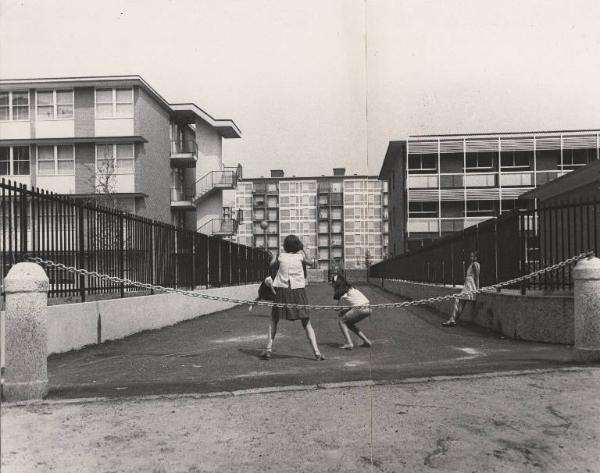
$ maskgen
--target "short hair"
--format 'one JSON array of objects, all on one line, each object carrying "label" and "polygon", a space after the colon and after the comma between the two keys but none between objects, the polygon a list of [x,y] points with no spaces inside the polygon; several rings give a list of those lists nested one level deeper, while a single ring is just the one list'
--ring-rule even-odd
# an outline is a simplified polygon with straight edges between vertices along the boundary
[{"label": "short hair", "polygon": [[286,253],[296,253],[303,250],[303,245],[300,239],[296,235],[290,234],[284,240],[283,247]]},{"label": "short hair", "polygon": [[472,255],[476,258],[474,259],[478,259],[478,251],[476,250],[472,250],[474,251],[471,251],[469,255],[473,254]]},{"label": "short hair", "polygon": [[352,288],[352,286],[343,275],[339,275],[333,280],[334,296],[334,300],[339,300],[348,290]]}]

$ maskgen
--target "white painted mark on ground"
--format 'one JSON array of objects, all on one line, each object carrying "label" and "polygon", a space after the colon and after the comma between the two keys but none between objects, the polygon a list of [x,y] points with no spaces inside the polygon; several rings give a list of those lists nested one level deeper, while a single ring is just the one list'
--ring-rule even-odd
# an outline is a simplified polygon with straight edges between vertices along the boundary
[{"label": "white painted mark on ground", "polygon": [[[244,336],[234,337],[219,339],[214,339],[210,342],[221,344],[226,343],[236,343],[251,342],[255,341],[260,340],[266,341],[268,336],[266,332],[265,333],[248,335]],[[276,338],[283,338],[283,335],[278,334]]]},{"label": "white painted mark on ground", "polygon": [[344,363],[344,366],[349,367],[353,367],[365,365],[367,363],[364,361],[352,361]]},{"label": "white painted mark on ground", "polygon": [[467,347],[453,347],[455,348],[466,353],[470,355],[482,355],[483,353],[475,349]]}]

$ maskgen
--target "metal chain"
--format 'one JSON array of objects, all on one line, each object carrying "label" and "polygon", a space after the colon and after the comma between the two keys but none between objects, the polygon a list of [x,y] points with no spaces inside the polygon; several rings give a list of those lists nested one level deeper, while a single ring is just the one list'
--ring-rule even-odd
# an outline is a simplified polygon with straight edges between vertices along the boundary
[{"label": "metal chain", "polygon": [[[35,263],[64,270],[70,273],[93,277],[98,279],[140,288],[148,290],[154,290],[169,293],[174,293],[192,297],[197,297],[209,300],[222,301],[237,304],[244,304],[283,308],[303,308],[317,310],[335,310],[351,308],[351,306],[333,305],[321,305],[278,303],[266,301],[247,300],[221,296],[212,295],[196,291],[179,289],[135,281],[125,278],[121,278],[70,266],[37,257],[29,257],[28,260]],[[590,251],[572,257],[550,266],[519,277],[475,290],[424,299],[391,303],[373,304],[357,306],[361,308],[380,309],[397,308],[429,304],[494,291],[503,287],[510,286],[569,265],[594,254]],[[393,281],[410,282],[415,282],[396,279]]]}]

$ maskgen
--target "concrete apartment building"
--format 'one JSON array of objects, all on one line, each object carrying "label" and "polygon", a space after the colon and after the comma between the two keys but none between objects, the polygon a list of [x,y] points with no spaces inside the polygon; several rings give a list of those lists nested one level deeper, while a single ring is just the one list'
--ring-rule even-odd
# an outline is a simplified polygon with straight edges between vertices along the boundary
[{"label": "concrete apartment building", "polygon": [[[282,170],[272,170],[270,177],[240,179],[231,204],[240,210],[244,216],[236,237],[237,242],[245,245],[266,248],[273,252],[278,251],[287,235],[293,233],[301,238],[311,258],[315,259],[320,269],[327,269],[341,263],[347,269],[364,269],[367,250],[373,263],[382,260],[387,253],[387,183],[379,181],[376,176],[346,175],[344,168],[335,168],[330,176],[286,177]],[[265,230],[260,225],[264,220],[268,225]]]},{"label": "concrete apartment building", "polygon": [[237,170],[224,167],[222,159],[222,139],[240,138],[241,132],[232,120],[213,118],[193,103],[170,104],[139,76],[107,76],[36,79],[0,80],[0,178],[83,199],[97,198],[101,193],[110,193],[120,209],[146,217],[209,234],[213,234],[233,226],[223,222],[222,190],[234,188],[237,181]]},{"label": "concrete apartment building", "polygon": [[379,177],[389,184],[390,254],[397,255],[423,245],[449,233],[461,230],[502,213],[526,205],[526,201],[517,199],[523,194],[600,158],[600,130],[574,130],[568,131],[435,135],[413,136],[403,141],[390,141]]}]

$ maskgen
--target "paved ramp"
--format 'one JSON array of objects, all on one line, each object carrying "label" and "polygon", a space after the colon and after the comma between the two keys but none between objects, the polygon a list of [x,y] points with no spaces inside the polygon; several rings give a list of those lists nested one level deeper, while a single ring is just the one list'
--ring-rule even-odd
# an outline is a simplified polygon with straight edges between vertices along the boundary
[{"label": "paved ramp", "polygon": [[[300,323],[281,321],[275,343],[273,358],[269,361],[260,360],[260,354],[265,344],[270,310],[258,306],[250,314],[245,306],[182,323],[165,329],[139,334],[123,340],[51,357],[49,367],[50,398],[62,398],[198,392],[215,392],[276,386],[328,383],[364,380],[389,381],[411,377],[469,374],[483,372],[567,366],[571,363],[571,347],[515,341],[470,325],[447,328],[441,326],[442,316],[426,307],[392,310],[378,310],[360,326],[375,343],[372,349],[358,348],[348,351],[337,348],[343,343],[335,311],[313,311],[311,317],[325,361],[315,361]],[[333,301],[331,288],[326,283],[308,287],[309,302],[330,305]],[[360,287],[373,303],[393,302],[400,300],[376,287]]]}]

